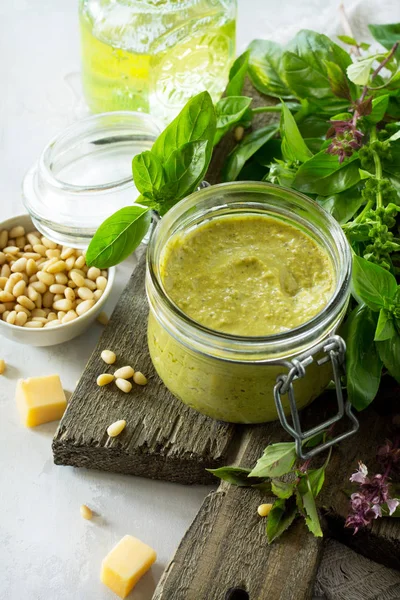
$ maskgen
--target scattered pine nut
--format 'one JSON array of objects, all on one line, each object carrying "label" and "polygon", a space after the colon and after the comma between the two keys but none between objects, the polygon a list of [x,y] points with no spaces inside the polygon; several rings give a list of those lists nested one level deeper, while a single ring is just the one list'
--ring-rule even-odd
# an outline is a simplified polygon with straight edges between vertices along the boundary
[{"label": "scattered pine nut", "polygon": [[263,517],[267,517],[271,510],[273,505],[269,503],[265,503],[258,506],[257,513],[258,511],[259,516]]},{"label": "scattered pine nut", "polygon": [[103,310],[98,316],[97,319],[97,321],[101,324],[105,326],[108,324],[109,320],[108,316],[107,315]]},{"label": "scattered pine nut", "polygon": [[126,379],[118,378],[116,378],[115,382],[118,388],[125,393],[129,393],[132,389],[132,385],[131,382]]},{"label": "scattered pine nut", "polygon": [[127,379],[133,377],[134,373],[134,369],[130,366],[125,366],[120,368],[115,371],[114,375],[116,378]]},{"label": "scattered pine nut", "polygon": [[83,518],[87,520],[91,520],[93,516],[93,511],[86,505],[82,505],[80,508],[80,513]]},{"label": "scattered pine nut", "polygon": [[97,385],[102,387],[110,383],[114,380],[114,375],[107,373],[103,373],[97,377]]},{"label": "scattered pine nut", "polygon": [[148,381],[144,374],[139,371],[136,371],[133,376],[133,381],[137,384],[142,386],[146,385]]},{"label": "scattered pine nut", "polygon": [[107,429],[107,434],[111,437],[115,437],[119,435],[123,430],[126,426],[126,421],[124,420],[119,420],[111,424]]},{"label": "scattered pine nut", "polygon": [[4,373],[6,368],[6,364],[4,360],[5,359],[0,359],[0,375]]},{"label": "scattered pine nut", "polygon": [[101,353],[101,357],[104,362],[108,364],[114,364],[117,358],[115,353],[109,350],[103,350]]}]

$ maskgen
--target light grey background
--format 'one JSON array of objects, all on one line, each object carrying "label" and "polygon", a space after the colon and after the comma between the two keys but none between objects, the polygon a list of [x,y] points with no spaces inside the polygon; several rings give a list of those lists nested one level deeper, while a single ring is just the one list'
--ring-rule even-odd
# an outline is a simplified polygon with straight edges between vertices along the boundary
[{"label": "light grey background", "polygon": [[[31,430],[24,429],[19,421],[13,401],[17,377],[60,373],[65,389],[72,391],[101,332],[101,326],[95,325],[88,334],[60,347],[37,349],[19,345],[0,338],[0,355],[9,365],[5,376],[0,377],[0,600],[110,600],[116,597],[99,582],[101,559],[124,534],[131,533],[154,547],[158,554],[157,563],[139,584],[131,596],[132,600],[150,600],[155,584],[209,490],[204,487],[186,487],[143,479],[53,466],[50,443],[57,424],[50,424]],[[45,143],[64,127],[86,113],[80,90],[79,71],[80,67],[77,4],[74,0],[0,0],[0,220],[21,213],[20,188],[23,175],[37,158]],[[239,0],[238,51],[242,51],[251,39],[261,36],[285,43],[301,27],[314,28],[330,34],[341,30],[337,0]],[[344,3],[357,31],[366,32],[366,21],[385,22],[400,21],[400,3],[359,0]],[[115,288],[109,310],[116,301],[132,269],[132,261],[119,269]],[[86,502],[102,516],[86,523],[79,515],[79,506]]]}]

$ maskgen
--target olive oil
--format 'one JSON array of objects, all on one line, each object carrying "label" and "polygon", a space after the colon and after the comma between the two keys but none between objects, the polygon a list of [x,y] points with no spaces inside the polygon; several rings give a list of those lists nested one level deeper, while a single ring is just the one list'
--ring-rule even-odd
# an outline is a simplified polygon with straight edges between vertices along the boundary
[{"label": "olive oil", "polygon": [[116,110],[134,110],[148,112],[168,123],[191,97],[206,88],[216,101],[226,85],[230,66],[235,55],[235,30],[236,0],[81,0],[80,15],[82,49],[83,85],[88,105],[93,112],[106,112]]}]

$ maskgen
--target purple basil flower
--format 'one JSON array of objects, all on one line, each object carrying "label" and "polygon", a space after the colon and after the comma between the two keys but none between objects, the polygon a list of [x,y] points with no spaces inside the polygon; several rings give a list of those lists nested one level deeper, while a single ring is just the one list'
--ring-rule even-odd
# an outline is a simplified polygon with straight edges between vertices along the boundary
[{"label": "purple basil flower", "polygon": [[351,475],[350,480],[352,482],[363,484],[366,480],[368,472],[367,468],[360,460],[359,464],[359,468],[355,473]]},{"label": "purple basil flower", "polygon": [[337,120],[335,121],[331,121],[331,126],[326,135],[327,138],[332,138],[331,143],[325,152],[339,156],[339,163],[342,163],[346,157],[350,157],[354,151],[361,147],[363,134],[360,130],[358,130],[352,120],[348,121],[342,120]]}]

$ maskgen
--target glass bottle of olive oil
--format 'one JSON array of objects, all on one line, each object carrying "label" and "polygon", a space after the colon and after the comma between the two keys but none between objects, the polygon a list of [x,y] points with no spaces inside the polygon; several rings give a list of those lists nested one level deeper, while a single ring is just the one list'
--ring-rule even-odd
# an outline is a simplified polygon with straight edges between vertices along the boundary
[{"label": "glass bottle of olive oil", "polygon": [[117,110],[134,110],[148,112],[166,122],[171,120],[191,96],[207,88],[214,100],[218,99],[226,86],[229,70],[235,54],[235,34],[236,0],[80,0],[80,16],[82,47],[83,86],[86,99],[92,112],[103,112]]}]

